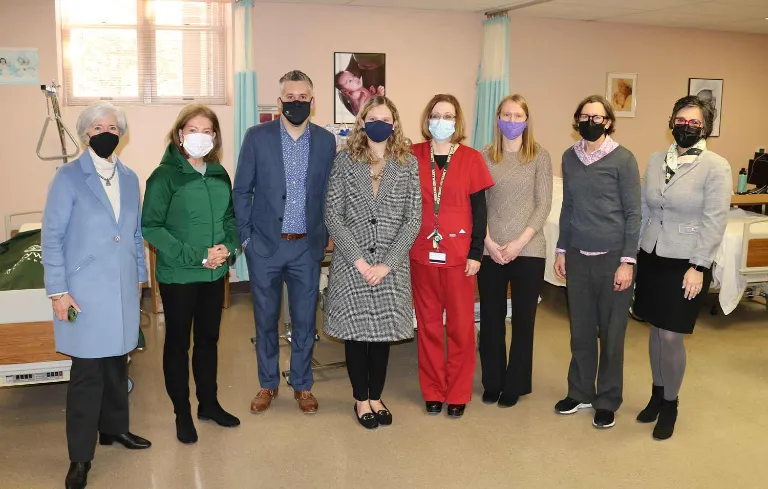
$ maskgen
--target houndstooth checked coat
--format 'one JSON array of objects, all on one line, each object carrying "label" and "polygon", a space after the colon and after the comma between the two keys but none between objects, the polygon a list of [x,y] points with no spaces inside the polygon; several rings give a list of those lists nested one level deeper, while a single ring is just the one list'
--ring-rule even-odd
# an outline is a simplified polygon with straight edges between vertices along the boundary
[{"label": "houndstooth checked coat", "polygon": [[[369,165],[352,161],[349,150],[343,150],[336,156],[331,173],[326,200],[325,221],[334,243],[333,259],[331,264],[325,312],[324,332],[338,339],[375,342],[399,341],[413,337],[413,313],[409,253],[421,225],[421,195],[417,159],[411,155],[403,166],[392,160],[386,162],[378,193],[374,199]],[[392,271],[377,286],[370,286],[354,266],[354,262],[363,257],[370,265],[387,264]]]}]

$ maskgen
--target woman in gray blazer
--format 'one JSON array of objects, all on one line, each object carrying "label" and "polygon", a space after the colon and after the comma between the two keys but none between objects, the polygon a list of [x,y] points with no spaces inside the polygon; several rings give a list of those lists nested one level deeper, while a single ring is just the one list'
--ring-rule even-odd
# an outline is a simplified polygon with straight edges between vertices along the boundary
[{"label": "woman in gray blazer", "polygon": [[66,428],[71,466],[64,486],[69,489],[84,488],[94,455],[97,431],[100,445],[110,445],[116,442],[130,449],[143,449],[151,446],[148,441],[129,432],[129,415],[127,369],[127,354],[136,348],[139,335],[139,284],[147,280],[140,220],[140,191],[136,174],[122,163],[113,152],[127,131],[126,119],[122,109],[105,102],[99,102],[86,108],[77,119],[77,131],[87,149],[75,160],[64,165],[57,171],[49,188],[42,223],[42,253],[46,290],[52,302],[56,350],[72,357],[66,409]]},{"label": "woman in gray blazer", "polygon": [[652,435],[657,441],[672,437],[678,410],[678,395],[686,365],[686,354],[683,341],[684,335],[692,333],[705,295],[711,283],[713,260],[724,234],[732,189],[731,167],[725,159],[707,149],[706,140],[712,131],[715,112],[711,103],[694,96],[687,96],[675,103],[669,123],[675,141],[668,150],[652,154],[646,170],[642,194],[643,225],[638,260],[634,312],[651,324],[649,347],[653,381],[652,396],[646,408],[638,415],[637,420],[644,423],[657,422]]},{"label": "woman in gray blazer", "polygon": [[325,223],[334,242],[334,255],[331,267],[325,311],[324,332],[345,341],[346,362],[355,400],[354,411],[359,423],[369,429],[392,423],[392,416],[381,399],[386,373],[391,342],[413,338],[413,310],[409,258],[409,252],[421,226],[421,196],[417,161],[403,132],[396,107],[387,97],[374,96],[362,107],[348,141],[348,147],[336,155],[330,177],[326,202]]}]

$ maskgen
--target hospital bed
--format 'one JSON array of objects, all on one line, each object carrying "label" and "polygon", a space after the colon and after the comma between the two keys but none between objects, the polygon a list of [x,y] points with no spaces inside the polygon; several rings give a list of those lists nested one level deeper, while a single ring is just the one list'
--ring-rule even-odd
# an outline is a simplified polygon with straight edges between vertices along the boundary
[{"label": "hospital bed", "polygon": [[[68,357],[55,351],[51,304],[44,289],[29,289],[23,290],[0,291],[0,387],[68,381],[72,361]],[[5,227],[8,240],[19,232],[40,229],[41,211],[12,214],[5,217]]]},{"label": "hospital bed", "polygon": [[[714,260],[712,289],[717,290],[718,302],[723,312],[727,315],[733,311],[751,287],[768,282],[768,219],[763,215],[732,207],[729,211],[725,234]],[[553,271],[556,245],[559,235],[559,221],[562,204],[563,182],[561,177],[553,177],[553,189],[552,208],[544,227],[547,249],[545,276],[545,281],[556,286],[564,286],[567,284],[555,276]],[[732,205],[742,205],[742,196],[734,195]]]}]

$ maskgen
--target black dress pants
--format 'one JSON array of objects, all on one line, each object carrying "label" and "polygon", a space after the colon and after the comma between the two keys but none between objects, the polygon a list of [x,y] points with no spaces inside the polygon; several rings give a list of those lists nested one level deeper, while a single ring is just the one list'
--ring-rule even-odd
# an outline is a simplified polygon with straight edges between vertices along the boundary
[{"label": "black dress pants", "polygon": [[103,358],[81,358],[73,357],[67,394],[66,409],[66,429],[70,462],[90,462],[94,456],[97,433],[116,435],[127,433],[129,429],[127,355],[122,356]]},{"label": "black dress pants", "polygon": [[385,383],[390,347],[390,342],[366,342],[345,340],[345,348],[346,366],[353,389],[353,396],[357,401],[380,400]]},{"label": "black dress pants", "polygon": [[[538,301],[543,285],[545,259],[534,257],[519,257],[507,264],[501,265],[486,257],[478,274],[478,289],[480,297],[481,325],[479,335],[479,349],[482,371],[482,382],[485,390],[493,392],[503,392],[510,396],[519,396],[532,393],[532,370],[534,335],[534,327]],[[511,283],[511,313],[512,335],[509,356],[507,362],[506,341],[507,288]]]},{"label": "black dress pants", "polygon": [[166,389],[174,407],[174,412],[178,415],[190,414],[191,410],[189,400],[189,360],[190,334],[193,330],[194,344],[192,358],[192,366],[199,406],[209,407],[217,404],[217,371],[218,355],[217,351],[224,294],[224,278],[211,282],[200,282],[184,284],[172,284],[158,283],[164,309],[166,330],[163,357],[163,365]]}]

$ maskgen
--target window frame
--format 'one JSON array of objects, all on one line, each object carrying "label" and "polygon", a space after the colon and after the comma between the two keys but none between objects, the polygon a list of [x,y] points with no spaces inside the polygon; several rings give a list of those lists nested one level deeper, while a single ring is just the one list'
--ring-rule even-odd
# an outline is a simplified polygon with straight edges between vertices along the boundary
[{"label": "window frame", "polygon": [[[134,0],[137,5],[137,24],[122,25],[118,24],[79,24],[65,25],[61,20],[59,28],[64,101],[66,106],[86,106],[97,101],[106,101],[114,104],[151,106],[168,105],[185,105],[191,103],[225,106],[229,104],[229,75],[230,7],[223,7],[221,26],[207,25],[203,26],[183,25],[158,25],[151,22],[147,14],[147,3],[154,0]],[[126,97],[114,96],[84,97],[75,96],[72,82],[74,73],[67,51],[71,38],[72,28],[81,29],[108,29],[136,31],[137,57],[138,95],[134,97]],[[222,69],[221,86],[215,88],[216,96],[190,96],[162,97],[157,95],[157,65],[154,53],[156,52],[156,35],[157,31],[204,32],[215,34],[221,46],[217,54],[221,59],[214,62],[215,68]],[[225,4],[220,0],[178,0],[192,3]],[[214,80],[219,77],[214,75],[210,78]],[[215,73],[215,69],[208,72]]]}]

